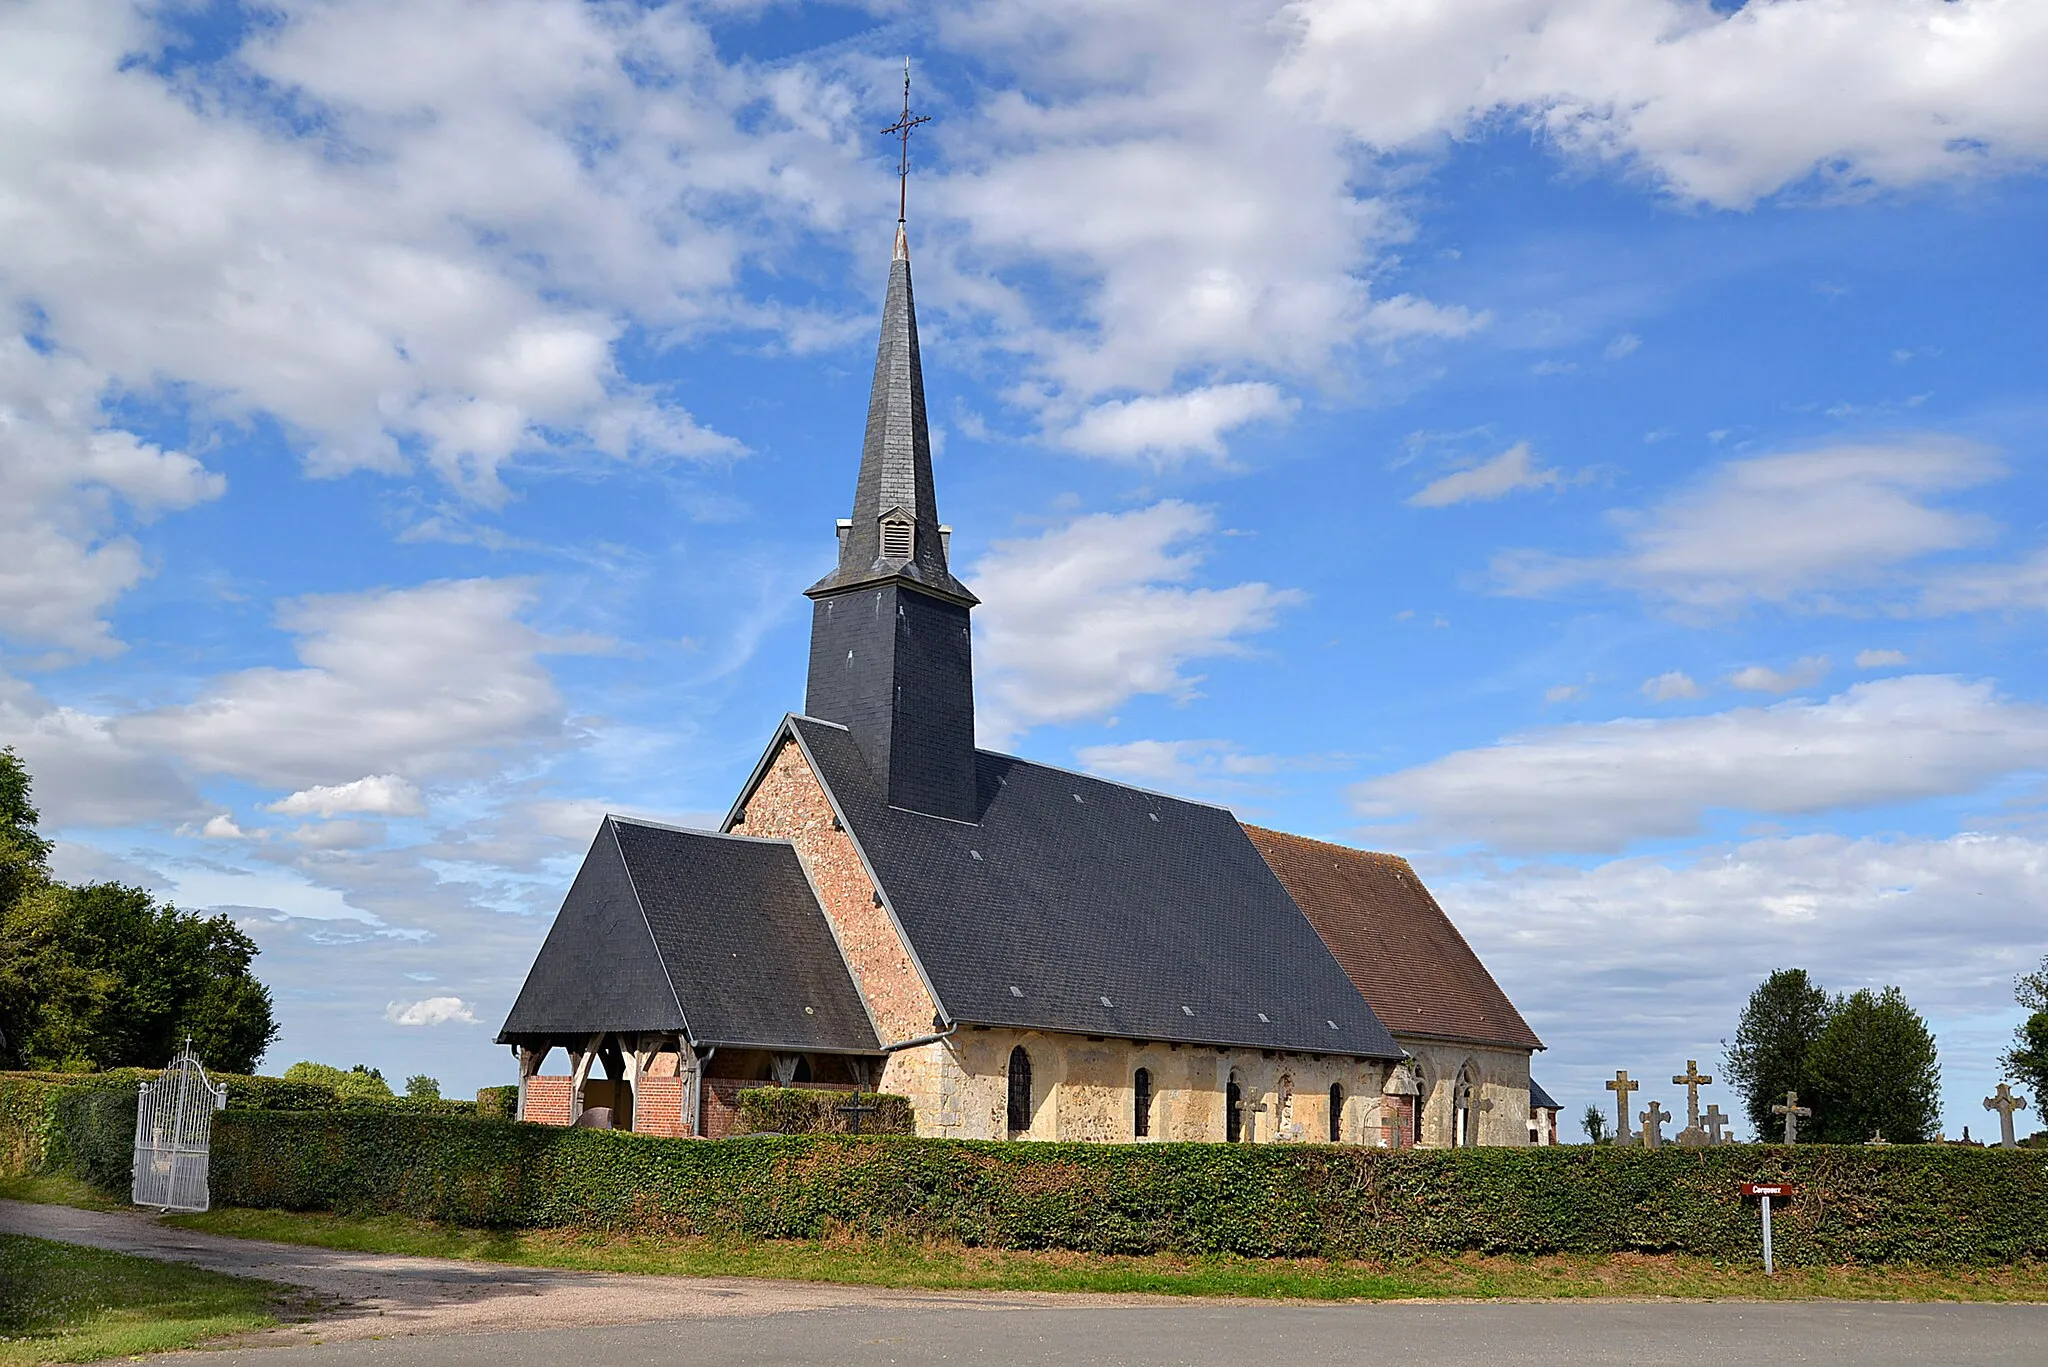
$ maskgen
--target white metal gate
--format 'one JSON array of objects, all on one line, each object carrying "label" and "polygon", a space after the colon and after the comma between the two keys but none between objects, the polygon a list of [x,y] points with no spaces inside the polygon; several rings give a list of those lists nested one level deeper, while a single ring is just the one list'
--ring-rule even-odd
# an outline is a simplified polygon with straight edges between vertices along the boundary
[{"label": "white metal gate", "polygon": [[209,1208],[208,1165],[212,1114],[226,1106],[226,1086],[212,1084],[188,1044],[156,1080],[141,1083],[134,1151],[132,1197],[134,1204],[166,1210],[202,1212]]}]

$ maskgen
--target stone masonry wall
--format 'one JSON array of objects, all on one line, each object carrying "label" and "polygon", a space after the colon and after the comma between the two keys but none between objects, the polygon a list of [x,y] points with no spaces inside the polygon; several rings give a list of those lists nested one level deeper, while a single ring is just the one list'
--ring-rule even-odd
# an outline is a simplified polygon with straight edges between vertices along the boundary
[{"label": "stone masonry wall", "polygon": [[741,819],[732,826],[732,833],[791,840],[816,888],[838,943],[885,1044],[933,1033],[936,1007],[862,863],[850,834],[838,829],[824,791],[793,741],[785,738],[758,786],[746,798]]},{"label": "stone masonry wall", "polygon": [[1448,1148],[1453,1142],[1452,1108],[1456,1079],[1469,1062],[1480,1077],[1476,1095],[1477,1143],[1482,1146],[1528,1146],[1530,1054],[1524,1050],[1478,1046],[1397,1036],[1397,1042],[1413,1056],[1423,1082],[1423,1146]]}]

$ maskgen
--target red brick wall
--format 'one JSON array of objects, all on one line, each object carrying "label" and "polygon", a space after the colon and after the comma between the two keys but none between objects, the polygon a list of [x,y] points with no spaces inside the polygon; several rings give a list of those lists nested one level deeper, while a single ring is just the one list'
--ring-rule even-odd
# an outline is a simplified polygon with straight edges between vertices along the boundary
[{"label": "red brick wall", "polygon": [[841,950],[886,1044],[932,1033],[936,1008],[886,910],[877,904],[875,890],[849,834],[836,829],[828,798],[794,742],[785,740],[757,787],[745,798],[744,817],[732,827],[733,833],[791,840],[815,885]]},{"label": "red brick wall", "polygon": [[689,1133],[689,1119],[683,1112],[687,1079],[672,1077],[654,1077],[642,1076],[636,1085],[633,1124],[634,1132],[664,1137],[683,1137]]},{"label": "red brick wall", "polygon": [[1413,1116],[1417,1098],[1407,1095],[1386,1095],[1382,1097],[1385,1139],[1385,1148],[1413,1148]]},{"label": "red brick wall", "polygon": [[535,1123],[568,1126],[572,1123],[573,1078],[566,1076],[530,1076],[525,1081],[525,1094],[522,1115],[525,1120]]}]

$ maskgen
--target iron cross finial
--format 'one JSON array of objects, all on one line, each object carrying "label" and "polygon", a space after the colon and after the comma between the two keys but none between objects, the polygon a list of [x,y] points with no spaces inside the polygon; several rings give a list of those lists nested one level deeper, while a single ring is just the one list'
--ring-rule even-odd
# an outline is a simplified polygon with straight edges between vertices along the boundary
[{"label": "iron cross finial", "polygon": [[913,116],[910,105],[910,61],[906,56],[902,114],[897,123],[881,131],[884,136],[898,136],[900,141],[899,164],[899,225],[906,221],[907,196],[908,142],[911,132],[918,126],[930,121],[930,116]]}]

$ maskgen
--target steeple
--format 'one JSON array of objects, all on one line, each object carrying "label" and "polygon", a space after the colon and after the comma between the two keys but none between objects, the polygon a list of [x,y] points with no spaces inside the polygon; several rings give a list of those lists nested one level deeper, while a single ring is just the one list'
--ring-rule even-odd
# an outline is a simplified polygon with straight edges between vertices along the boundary
[{"label": "steeple", "polygon": [[899,221],[891,266],[852,517],[840,530],[839,561],[833,572],[806,592],[815,599],[861,585],[899,578],[970,607],[978,601],[949,571],[947,539],[936,514],[929,436],[906,231]]},{"label": "steeple", "polygon": [[960,821],[978,820],[969,611],[979,600],[949,571],[947,531],[938,521],[906,232],[898,223],[852,516],[838,527],[838,564],[806,593],[815,602],[806,713],[850,728],[890,805]]}]

